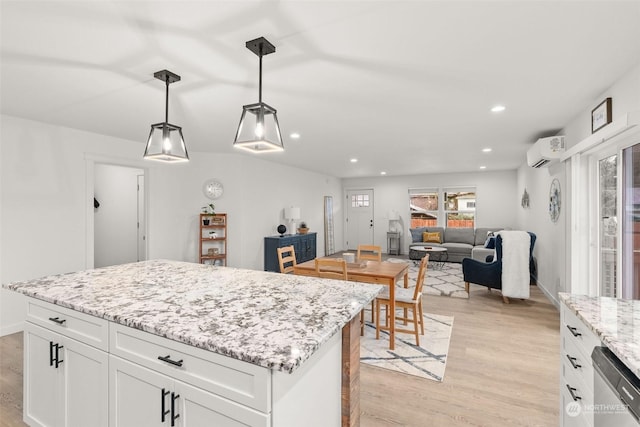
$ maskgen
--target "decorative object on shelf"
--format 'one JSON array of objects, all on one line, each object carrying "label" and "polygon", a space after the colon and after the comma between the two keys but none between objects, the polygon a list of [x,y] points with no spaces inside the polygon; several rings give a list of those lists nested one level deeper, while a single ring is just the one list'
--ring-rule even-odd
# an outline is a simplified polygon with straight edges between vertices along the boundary
[{"label": "decorative object on shelf", "polygon": [[205,196],[210,199],[214,200],[219,198],[223,195],[224,191],[224,187],[223,187],[222,183],[215,179],[210,179],[204,182],[202,190]]},{"label": "decorative object on shelf", "polygon": [[549,215],[553,223],[557,222],[560,215],[561,209],[561,188],[558,179],[553,179],[553,180],[550,186],[549,199]]},{"label": "decorative object on shelf", "polygon": [[209,231],[209,237],[210,239],[214,239],[218,237],[216,231]]},{"label": "decorative object on shelf", "polygon": [[168,118],[169,88],[169,84],[182,80],[180,76],[167,70],[163,70],[154,73],[154,78],[164,81],[166,85],[165,106],[165,121],[163,122],[151,125],[151,129],[143,158],[146,159],[170,162],[187,162],[189,159],[181,127],[169,123]]},{"label": "decorative object on shelf", "polygon": [[612,122],[612,98],[608,97],[603,101],[596,107],[592,111],[591,115],[592,129],[592,133],[594,133],[603,127],[607,125]]},{"label": "decorative object on shelf", "polygon": [[394,210],[392,210],[387,213],[389,224],[389,232],[399,232],[398,227],[398,222],[400,221],[400,217],[398,211]]},{"label": "decorative object on shelf", "polygon": [[530,200],[529,195],[525,187],[521,199],[521,206],[526,209],[530,207]]},{"label": "decorative object on shelf", "polygon": [[246,47],[259,57],[259,98],[258,103],[244,105],[238,129],[235,138],[233,146],[245,150],[256,153],[280,151],[284,151],[276,110],[268,105],[262,102],[262,57],[275,52],[275,47],[267,40],[263,37],[246,42]]},{"label": "decorative object on shelf", "polygon": [[210,219],[212,219],[212,223],[216,225],[224,225],[225,221],[225,217],[215,216]]},{"label": "decorative object on shelf", "polygon": [[307,226],[306,222],[302,221],[300,224],[299,228],[297,229],[299,234],[307,234],[309,230],[309,229]]},{"label": "decorative object on shelf", "polygon": [[207,217],[203,218],[202,221],[204,226],[208,226],[210,223],[210,219]]},{"label": "decorative object on shelf", "polygon": [[290,227],[288,227],[292,230],[296,230],[296,226],[295,221],[296,221],[301,218],[300,217],[300,208],[291,206],[292,207],[285,208],[284,211],[284,216],[290,223]]},{"label": "decorative object on shelf", "polygon": [[215,215],[215,205],[212,203],[208,204],[208,205],[201,208],[203,214],[211,215]]},{"label": "decorative object on shelf", "polygon": [[277,227],[277,232],[279,233],[281,237],[286,233],[287,229],[287,227],[285,225],[281,224]]}]

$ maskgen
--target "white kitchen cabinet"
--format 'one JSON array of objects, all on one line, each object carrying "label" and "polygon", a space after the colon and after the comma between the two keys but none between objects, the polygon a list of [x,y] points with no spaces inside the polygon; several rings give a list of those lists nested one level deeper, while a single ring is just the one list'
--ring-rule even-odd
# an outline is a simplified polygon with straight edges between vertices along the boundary
[{"label": "white kitchen cabinet", "polygon": [[[593,427],[593,405],[594,401],[593,382],[593,370],[591,354],[595,346],[600,346],[601,342],[588,326],[575,315],[565,304],[561,304],[561,356],[560,367],[561,371],[560,388],[560,416],[561,426],[566,427],[576,426]],[[567,409],[569,404],[574,405],[574,408]],[[576,402],[580,408],[575,407]]]},{"label": "white kitchen cabinet", "polygon": [[270,426],[269,416],[214,394],[116,356],[110,356],[110,378],[111,402],[110,427],[149,427],[153,426],[180,427],[217,426],[225,427],[248,426]]},{"label": "white kitchen cabinet", "polygon": [[24,421],[31,426],[54,427],[58,426],[79,427],[85,426],[108,427],[108,357],[107,353],[45,328],[26,322],[24,340],[25,344]]}]

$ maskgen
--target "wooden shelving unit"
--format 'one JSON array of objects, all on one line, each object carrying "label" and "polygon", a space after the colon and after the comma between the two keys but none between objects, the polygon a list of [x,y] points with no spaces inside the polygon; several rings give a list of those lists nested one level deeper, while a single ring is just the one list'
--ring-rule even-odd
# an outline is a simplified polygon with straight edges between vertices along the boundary
[{"label": "wooden shelving unit", "polygon": [[200,214],[199,247],[199,262],[203,264],[209,264],[221,266],[227,266],[227,214],[223,213],[217,213],[215,214]]}]

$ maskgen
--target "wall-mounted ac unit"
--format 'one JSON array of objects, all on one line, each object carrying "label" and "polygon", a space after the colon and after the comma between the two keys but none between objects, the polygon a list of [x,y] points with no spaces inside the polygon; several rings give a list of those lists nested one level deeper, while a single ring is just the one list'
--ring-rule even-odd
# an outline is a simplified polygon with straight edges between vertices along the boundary
[{"label": "wall-mounted ac unit", "polygon": [[527,152],[527,162],[529,166],[534,168],[547,167],[553,162],[557,162],[559,160],[560,156],[565,150],[565,143],[564,136],[553,136],[555,137],[540,138]]}]

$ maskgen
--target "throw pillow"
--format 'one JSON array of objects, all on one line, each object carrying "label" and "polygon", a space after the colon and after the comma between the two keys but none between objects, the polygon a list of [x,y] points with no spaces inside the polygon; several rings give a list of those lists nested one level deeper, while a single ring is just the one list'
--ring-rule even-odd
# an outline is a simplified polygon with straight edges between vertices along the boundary
[{"label": "throw pillow", "polygon": [[422,234],[428,229],[425,227],[421,227],[417,228],[414,228],[410,229],[410,232],[412,237],[412,241],[413,243],[418,242],[422,242]]},{"label": "throw pillow", "polygon": [[495,242],[496,238],[494,237],[488,237],[485,243],[484,247],[488,249],[495,249]]},{"label": "throw pillow", "polygon": [[441,241],[440,232],[424,232],[423,235],[423,242],[430,243],[438,243],[438,244],[442,243]]}]

